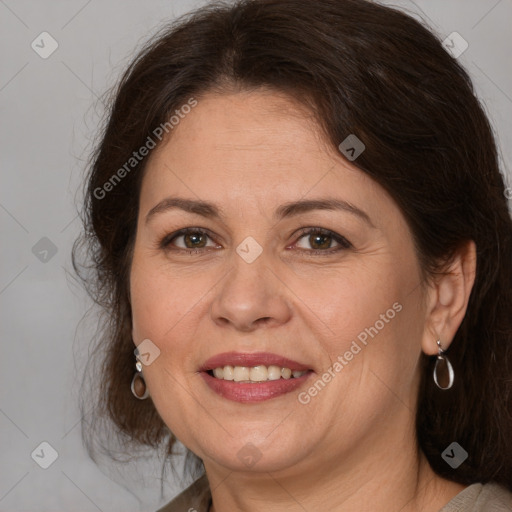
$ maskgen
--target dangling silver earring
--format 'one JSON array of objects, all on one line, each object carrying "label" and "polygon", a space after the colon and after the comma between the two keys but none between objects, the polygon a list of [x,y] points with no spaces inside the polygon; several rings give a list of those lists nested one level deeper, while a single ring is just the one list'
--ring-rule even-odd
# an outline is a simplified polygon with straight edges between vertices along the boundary
[{"label": "dangling silver earring", "polygon": [[145,380],[142,373],[142,364],[138,359],[135,366],[137,370],[134,375],[131,382],[131,389],[132,393],[137,399],[142,400],[146,399],[149,395],[149,391],[147,388]]},{"label": "dangling silver earring", "polygon": [[438,354],[433,373],[434,382],[440,389],[445,390],[449,389],[452,387],[454,380],[454,373],[453,368],[448,358],[444,353],[440,340],[437,340],[438,350]]}]

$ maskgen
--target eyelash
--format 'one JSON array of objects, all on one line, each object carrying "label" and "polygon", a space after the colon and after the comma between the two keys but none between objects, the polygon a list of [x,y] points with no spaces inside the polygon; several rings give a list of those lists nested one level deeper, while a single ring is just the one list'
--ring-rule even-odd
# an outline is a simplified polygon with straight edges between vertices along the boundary
[{"label": "eyelash", "polygon": [[[313,227],[306,227],[308,228],[303,228],[299,231],[296,243],[306,235],[317,234],[327,236],[331,238],[340,245],[333,249],[328,249],[324,250],[314,249],[309,250],[305,249],[295,249],[307,254],[320,255],[333,254],[353,247],[351,243],[345,238],[332,231],[323,228]],[[205,235],[212,239],[210,233],[206,230],[202,228],[184,228],[166,236],[160,241],[159,246],[162,249],[168,249],[169,245],[178,237],[190,234],[194,234]],[[192,255],[202,252],[205,248],[188,249],[179,247],[170,250],[184,252]]]}]

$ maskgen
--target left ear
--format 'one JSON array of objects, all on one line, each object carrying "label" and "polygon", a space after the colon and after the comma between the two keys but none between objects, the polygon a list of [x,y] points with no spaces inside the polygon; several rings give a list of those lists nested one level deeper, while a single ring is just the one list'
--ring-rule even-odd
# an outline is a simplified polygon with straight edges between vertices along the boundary
[{"label": "left ear", "polygon": [[476,275],[476,245],[473,240],[469,240],[460,247],[445,273],[435,277],[429,288],[428,293],[425,328],[422,339],[422,351],[428,355],[436,355],[438,351],[437,340],[440,339],[444,351],[448,348],[464,318]]}]

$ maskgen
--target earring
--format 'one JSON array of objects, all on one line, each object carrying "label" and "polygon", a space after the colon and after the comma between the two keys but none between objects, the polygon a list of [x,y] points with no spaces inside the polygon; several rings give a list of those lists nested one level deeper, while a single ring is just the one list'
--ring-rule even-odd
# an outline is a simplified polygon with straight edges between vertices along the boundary
[{"label": "earring", "polygon": [[452,387],[454,380],[454,373],[453,368],[448,358],[444,353],[440,340],[437,340],[438,350],[438,354],[433,373],[434,382],[440,389],[445,390],[449,389]]},{"label": "earring", "polygon": [[142,364],[138,359],[135,366],[137,370],[134,375],[131,382],[131,389],[132,393],[137,399],[142,400],[146,399],[149,395],[149,391],[147,388],[142,372]]}]

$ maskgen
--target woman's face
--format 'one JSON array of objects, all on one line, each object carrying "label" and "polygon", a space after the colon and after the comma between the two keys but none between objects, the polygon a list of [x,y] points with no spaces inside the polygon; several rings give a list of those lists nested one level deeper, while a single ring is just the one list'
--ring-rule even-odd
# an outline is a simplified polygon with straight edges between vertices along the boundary
[{"label": "woman's face", "polygon": [[[231,470],[280,471],[323,465],[325,470],[382,446],[388,448],[391,438],[413,431],[418,372],[417,364],[426,327],[420,272],[411,233],[400,210],[384,189],[326,144],[313,119],[288,98],[273,92],[255,92],[205,96],[172,130],[171,139],[151,152],[143,182],[130,282],[134,341],[136,345],[147,339],[154,350],[143,370],[153,403],[170,430],[208,465],[218,464]],[[180,207],[172,198],[192,203],[207,202],[210,206]],[[221,380],[205,370],[225,366]],[[286,378],[289,374],[288,370],[308,370],[303,376]],[[190,234],[172,235],[185,228],[191,228]],[[272,378],[256,384],[244,381]]]}]

